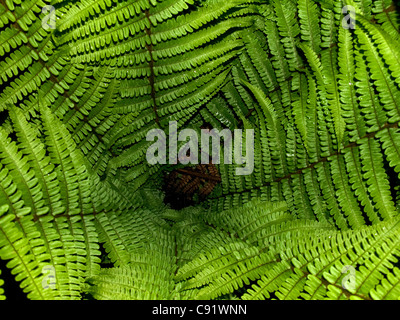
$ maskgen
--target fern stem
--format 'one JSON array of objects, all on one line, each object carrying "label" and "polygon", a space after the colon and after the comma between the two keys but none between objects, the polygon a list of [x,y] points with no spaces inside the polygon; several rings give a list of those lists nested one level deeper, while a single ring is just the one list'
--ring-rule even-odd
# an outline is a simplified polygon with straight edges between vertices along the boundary
[{"label": "fern stem", "polygon": [[160,127],[160,121],[158,113],[158,109],[156,99],[155,78],[155,73],[154,68],[155,66],[153,54],[153,46],[151,38],[151,25],[150,14],[149,9],[145,10],[145,15],[150,25],[150,27],[149,28],[145,27],[145,31],[149,38],[149,43],[146,43],[146,48],[148,51],[150,55],[149,67],[150,69],[149,83],[151,88],[151,96],[153,103],[153,111],[155,115],[155,120],[158,126]]}]

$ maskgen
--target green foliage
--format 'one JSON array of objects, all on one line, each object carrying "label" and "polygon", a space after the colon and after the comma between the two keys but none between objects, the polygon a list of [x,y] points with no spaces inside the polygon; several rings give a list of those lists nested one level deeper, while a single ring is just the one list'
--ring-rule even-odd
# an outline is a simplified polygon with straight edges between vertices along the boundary
[{"label": "green foliage", "polygon": [[[15,279],[9,279],[0,274],[0,299],[5,299],[4,282],[15,280],[29,299],[264,299],[398,299],[400,295],[399,245],[400,171],[400,43],[398,7],[390,1],[244,0],[231,1],[209,0],[36,1],[0,0],[0,257]],[[237,177],[234,165],[219,164],[215,167],[221,180],[204,201],[178,211],[163,202],[162,183],[164,176],[182,165],[150,165],[146,160],[146,151],[151,144],[145,137],[151,129],[167,129],[171,120],[177,121],[178,128],[255,129],[254,173]],[[56,8],[56,29],[43,29],[41,9],[49,3]],[[346,29],[342,26],[344,4],[356,9],[356,29]],[[356,277],[348,279],[349,269]]]}]

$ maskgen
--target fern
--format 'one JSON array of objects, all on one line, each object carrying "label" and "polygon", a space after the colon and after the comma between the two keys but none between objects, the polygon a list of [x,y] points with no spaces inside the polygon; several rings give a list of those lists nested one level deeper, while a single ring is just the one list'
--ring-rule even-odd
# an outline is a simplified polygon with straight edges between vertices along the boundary
[{"label": "fern", "polygon": [[[96,299],[174,300],[209,299],[366,299],[399,299],[399,267],[400,79],[399,12],[395,1],[240,0],[234,1],[208,0],[30,1],[0,0],[0,258],[9,272],[0,271],[0,300],[12,297],[7,284],[17,283],[27,298],[35,300]],[[170,121],[177,121],[177,129],[254,129],[254,169],[252,175],[236,175],[237,166],[225,163],[193,165],[174,163],[150,165],[145,156],[151,142],[145,139],[151,129],[169,130]],[[355,8],[356,29],[344,29],[342,7],[349,4]],[[46,5],[55,6],[56,29],[41,26],[48,17],[41,10]]]}]

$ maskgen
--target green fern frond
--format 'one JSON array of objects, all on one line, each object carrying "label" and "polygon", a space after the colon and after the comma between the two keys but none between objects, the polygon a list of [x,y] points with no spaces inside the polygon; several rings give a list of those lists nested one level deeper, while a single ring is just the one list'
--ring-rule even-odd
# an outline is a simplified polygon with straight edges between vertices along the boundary
[{"label": "green fern frond", "polygon": [[[8,285],[16,282],[29,299],[377,299],[399,299],[398,243],[400,202],[400,80],[399,13],[394,1],[285,0],[281,1],[164,0],[78,1],[0,0],[0,258],[11,272],[1,272],[0,299],[9,298]],[[241,151],[254,153],[254,167],[250,175],[236,175],[237,166],[226,163],[183,163],[172,153],[168,163],[149,164],[146,157],[151,141],[146,140],[150,130],[163,130],[168,140],[164,152],[173,151],[171,121],[176,121],[178,131],[190,128],[199,135],[202,129],[254,130],[254,144]],[[43,25],[52,13],[41,9],[48,4],[55,8],[55,29]],[[355,30],[348,25],[349,18],[357,21]],[[220,140],[220,157],[225,154]]]},{"label": "green fern frond", "polygon": [[120,267],[102,270],[99,274],[90,280],[91,286],[88,292],[92,297],[98,300],[171,300],[175,298],[174,290],[175,284],[171,275],[174,271],[170,269],[171,262],[162,257],[155,255],[150,256],[146,255],[141,256],[137,255],[135,263]]}]

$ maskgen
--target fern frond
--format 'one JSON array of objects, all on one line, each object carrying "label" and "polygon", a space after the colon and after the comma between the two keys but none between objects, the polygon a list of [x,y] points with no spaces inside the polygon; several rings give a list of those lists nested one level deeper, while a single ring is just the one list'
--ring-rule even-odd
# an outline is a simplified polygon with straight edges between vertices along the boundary
[{"label": "fern frond", "polygon": [[[400,80],[399,11],[392,0],[371,1],[301,0],[264,1],[180,0],[110,0],[78,1],[0,0],[0,258],[29,299],[353,299],[397,299],[399,295],[399,258],[400,158]],[[186,164],[182,163],[150,164],[145,157],[151,142],[145,139],[152,128],[168,131],[170,121],[176,121],[178,130],[191,128],[198,134],[205,128],[254,130],[254,145],[242,151],[254,151],[254,166],[250,175],[237,175],[236,166],[225,163]],[[50,2],[55,8],[56,30],[41,25],[50,17],[41,9]],[[342,11],[345,4],[355,8],[357,28],[348,30],[342,21],[354,17]],[[0,279],[0,300],[5,296]],[[193,206],[179,210],[187,201]],[[8,283],[8,272],[2,278]]]},{"label": "fern frond", "polygon": [[93,297],[98,300],[170,300],[174,298],[173,290],[175,285],[171,274],[170,263],[172,262],[161,258],[156,255],[151,256],[147,255],[136,255],[136,263],[116,268],[106,269],[102,270],[98,275],[90,279],[91,286],[88,292]]},{"label": "fern frond", "polygon": [[[1,241],[0,242],[0,256],[2,260],[10,260],[7,264],[7,268],[12,269],[17,281],[21,282],[20,286],[30,299],[51,299],[53,295],[51,291],[45,291],[42,285],[43,276],[41,272],[46,263],[48,256],[39,247],[41,240],[36,238],[36,243],[32,243],[25,237],[23,232],[19,229],[14,221],[16,217],[15,215],[8,213],[9,207],[3,205],[0,210],[1,213],[0,218]],[[27,223],[32,222],[31,218],[26,217]],[[35,246],[38,252],[34,255],[31,253],[35,251]],[[25,219],[21,215],[19,219]]]}]

